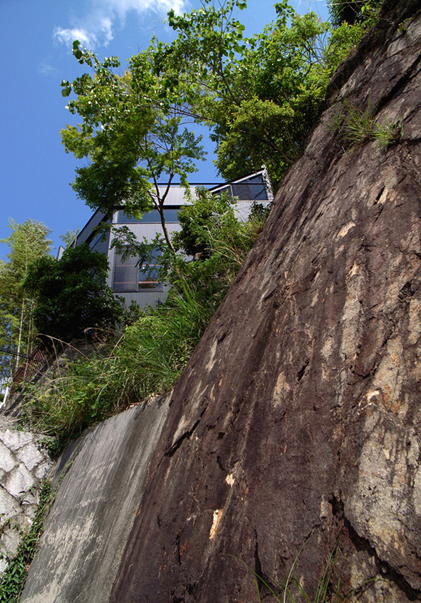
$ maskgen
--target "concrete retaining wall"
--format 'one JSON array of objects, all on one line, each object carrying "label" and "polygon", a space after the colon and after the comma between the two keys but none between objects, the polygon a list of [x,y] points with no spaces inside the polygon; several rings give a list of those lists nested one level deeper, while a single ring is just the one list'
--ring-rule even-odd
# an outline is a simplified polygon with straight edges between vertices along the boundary
[{"label": "concrete retaining wall", "polygon": [[40,542],[40,548],[31,566],[26,586],[21,599],[21,603],[97,603],[107,601],[117,572],[126,542],[137,512],[143,491],[149,463],[162,429],[168,411],[170,395],[154,398],[149,403],[135,407],[110,419],[90,431],[78,441],[73,456],[73,462],[59,489],[56,500],[46,522],[45,530]]}]

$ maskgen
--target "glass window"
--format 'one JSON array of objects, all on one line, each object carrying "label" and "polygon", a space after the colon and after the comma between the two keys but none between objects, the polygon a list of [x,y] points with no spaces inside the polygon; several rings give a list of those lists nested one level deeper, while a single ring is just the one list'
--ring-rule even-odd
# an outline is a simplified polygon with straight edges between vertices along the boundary
[{"label": "glass window", "polygon": [[123,261],[121,255],[116,254],[115,259],[115,265],[113,289],[114,292],[123,292],[138,291],[138,274],[139,270],[137,264],[139,258],[133,257],[129,257]]},{"label": "glass window", "polygon": [[95,246],[100,240],[103,236],[104,233],[101,233],[97,235],[89,242],[89,246],[91,250],[95,247]]},{"label": "glass window", "polygon": [[267,200],[267,194],[265,185],[260,178],[248,179],[236,184],[232,184],[233,195],[239,197],[240,200]]},{"label": "glass window", "polygon": [[138,264],[139,258],[135,257],[129,257],[123,261],[120,254],[116,254],[115,259],[115,267],[114,274],[113,291],[117,293],[126,292],[149,291],[147,290],[159,291],[163,291],[163,285],[158,280],[158,268],[157,259],[162,253],[158,250],[154,250],[150,263],[145,263],[140,266]]},{"label": "glass window", "polygon": [[215,194],[220,195],[223,193],[227,193],[232,196],[237,197],[241,201],[266,200],[268,199],[265,185],[260,176],[253,178],[249,178],[238,183],[233,183],[225,187],[218,190]]},{"label": "glass window", "polygon": [[162,291],[163,289],[162,283],[157,280],[158,274],[158,263],[157,261],[158,257],[162,255],[161,250],[155,249],[150,260],[150,263],[146,264],[142,264],[139,269],[139,278],[138,280],[139,290],[147,290]]},{"label": "glass window", "polygon": [[[143,215],[141,219],[134,217],[127,217],[121,209],[117,216],[117,224],[148,223],[161,223],[160,216],[158,210],[153,210]],[[172,207],[164,209],[164,218],[167,223],[178,223],[178,214],[179,208]]]}]

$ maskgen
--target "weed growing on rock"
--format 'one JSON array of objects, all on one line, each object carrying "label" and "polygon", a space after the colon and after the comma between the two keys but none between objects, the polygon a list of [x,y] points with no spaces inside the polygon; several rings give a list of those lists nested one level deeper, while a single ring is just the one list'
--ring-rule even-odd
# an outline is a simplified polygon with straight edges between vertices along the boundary
[{"label": "weed growing on rock", "polygon": [[406,34],[410,20],[411,19],[407,18],[399,24],[398,29],[398,31],[402,34]]},{"label": "weed growing on rock", "polygon": [[399,141],[403,134],[403,123],[399,120],[392,123],[387,119],[385,125],[380,124],[374,120],[376,109],[373,110],[369,105],[366,111],[362,111],[358,108],[348,104],[346,106],[347,112],[343,127],[344,138],[351,144],[351,148],[363,145],[372,140],[376,141],[382,147],[386,147]]},{"label": "weed growing on rock", "polygon": [[[298,577],[295,573],[295,568],[303,548],[299,552],[296,556],[284,583],[278,583],[269,578],[265,579],[249,566],[239,559],[232,557],[241,563],[253,574],[259,603],[262,603],[261,591],[263,586],[274,598],[277,603],[345,603],[352,597],[358,595],[361,587],[352,590],[346,595],[340,594],[340,579],[333,591],[331,583],[332,575],[337,560],[338,548],[338,541],[333,550],[327,559],[324,570],[313,596],[305,591]],[[367,586],[369,581],[362,586]]]},{"label": "weed growing on rock", "polygon": [[23,539],[14,558],[10,560],[6,569],[0,582],[0,603],[18,603],[25,584],[27,573],[35,553],[38,540],[41,535],[43,530],[45,517],[53,501],[54,497],[50,481],[45,481],[40,492],[40,499],[33,523],[28,534]]}]

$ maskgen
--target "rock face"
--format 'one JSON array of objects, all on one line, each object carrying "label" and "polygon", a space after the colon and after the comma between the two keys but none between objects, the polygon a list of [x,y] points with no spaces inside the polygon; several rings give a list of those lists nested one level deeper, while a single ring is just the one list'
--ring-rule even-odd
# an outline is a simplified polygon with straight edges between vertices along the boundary
[{"label": "rock face", "polygon": [[[150,466],[150,475],[111,597],[112,602],[258,602],[252,569],[269,584],[283,581],[304,544],[294,569],[306,592],[313,593],[338,538],[338,557],[332,583],[340,577],[344,593],[365,583],[359,601],[398,602],[421,600],[421,179],[421,18],[418,2],[389,2],[387,15],[331,83],[329,104],[303,155],[284,179],[265,228],[175,389],[161,440]],[[353,149],[344,140],[344,129],[335,127],[354,106],[366,112],[368,106],[377,107],[376,122],[387,126],[401,119],[402,139],[384,148],[375,139]],[[261,581],[260,593],[266,602],[275,600]]]},{"label": "rock face", "polygon": [[[389,1],[385,17],[338,72],[330,86],[330,99],[304,154],[284,178],[268,222],[174,390],[162,432],[158,428],[147,465],[147,474],[130,511],[130,529],[121,534],[115,567],[108,563],[107,587],[93,590],[101,571],[102,547],[74,548],[71,537],[67,559],[84,571],[73,573],[72,591],[66,590],[67,578],[54,579],[54,601],[172,603],[250,603],[261,600],[276,601],[267,584],[276,592],[295,561],[295,575],[311,598],[325,570],[328,555],[337,547],[337,560],[331,580],[334,587],[340,577],[343,594],[361,586],[357,600],[366,603],[407,603],[421,600],[421,253],[421,14],[418,0]],[[23,597],[24,602],[50,601],[33,590],[38,574],[54,575],[54,567],[65,567],[49,546],[60,509],[69,506],[61,493],[47,527]],[[346,141],[346,115],[376,107],[375,121],[385,127],[394,143],[383,147],[374,139],[352,149]],[[121,502],[137,474],[131,458],[125,458],[131,469],[119,461],[125,477],[117,483]],[[66,495],[76,489],[82,495],[75,464],[67,475]],[[93,505],[88,518],[91,526],[108,507]],[[75,510],[74,526],[84,526]],[[118,514],[103,525],[120,520]],[[116,429],[108,437],[119,437]]]}]

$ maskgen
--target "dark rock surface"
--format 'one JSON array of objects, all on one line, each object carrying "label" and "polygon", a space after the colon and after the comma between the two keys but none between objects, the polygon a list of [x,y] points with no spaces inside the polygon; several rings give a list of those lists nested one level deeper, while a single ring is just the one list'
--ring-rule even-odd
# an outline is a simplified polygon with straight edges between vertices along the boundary
[{"label": "dark rock surface", "polygon": [[[269,221],[175,388],[162,436],[151,463],[147,483],[110,599],[114,602],[187,603],[258,602],[252,569],[269,584],[284,580],[302,546],[295,572],[311,595],[323,573],[327,558],[339,537],[338,557],[333,583],[340,577],[344,593],[365,583],[360,602],[406,602],[421,600],[421,338],[421,18],[418,2],[392,2],[380,26],[338,73],[330,89],[330,102],[303,155],[286,176],[277,195]],[[386,125],[402,119],[403,136],[396,144],[383,148],[374,140],[352,150],[336,126],[345,101],[362,110],[377,106],[376,122]],[[275,601],[264,584],[259,584],[263,601]]]}]

